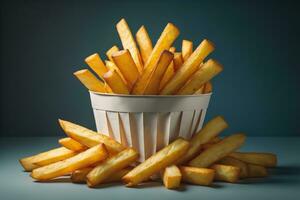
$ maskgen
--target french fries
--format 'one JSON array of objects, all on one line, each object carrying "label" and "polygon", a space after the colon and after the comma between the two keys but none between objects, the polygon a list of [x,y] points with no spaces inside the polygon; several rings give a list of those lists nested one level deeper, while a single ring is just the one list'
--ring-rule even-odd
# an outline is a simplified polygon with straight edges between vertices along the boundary
[{"label": "french fries", "polygon": [[169,49],[179,34],[179,31],[177,27],[170,23],[168,23],[157,42],[144,66],[144,70],[142,74],[137,81],[132,91],[132,94],[142,94],[145,89],[145,86],[155,67],[160,57],[161,53],[165,50]]},{"label": "french fries", "polygon": [[159,60],[152,74],[149,78],[148,82],[147,82],[145,90],[143,94],[148,95],[154,95],[159,93],[159,88],[161,79],[162,79],[164,74],[173,58],[173,54],[171,52],[167,51],[163,51]]},{"label": "french fries", "polygon": [[191,77],[186,83],[178,92],[177,94],[184,95],[194,94],[201,86],[218,74],[223,70],[223,67],[216,61],[212,59],[210,59],[194,74]]},{"label": "french fries", "polygon": [[184,61],[182,55],[183,54],[179,52],[175,52],[174,57],[174,68],[176,72],[182,65]]},{"label": "french fries", "polygon": [[214,179],[219,181],[223,181],[233,183],[237,182],[239,180],[240,168],[233,166],[217,164],[215,164],[211,166],[212,167],[210,168],[215,170],[215,175]]},{"label": "french fries", "polygon": [[87,89],[91,91],[104,93],[108,91],[107,90],[104,83],[98,79],[88,70],[87,69],[83,69],[83,70],[76,71],[74,74],[79,80]]},{"label": "french fries", "polygon": [[138,153],[134,150],[132,148],[128,148],[101,163],[88,173],[87,178],[87,182],[89,187],[93,187],[101,183],[111,175],[128,166],[138,159]]},{"label": "french fries", "polygon": [[183,40],[182,43],[182,56],[184,61],[185,61],[189,58],[193,51],[193,42],[188,40]]},{"label": "french fries", "polygon": [[248,174],[247,178],[253,178],[264,177],[268,176],[268,173],[266,168],[262,166],[258,165],[251,164],[247,164],[248,170]]},{"label": "french fries", "polygon": [[167,84],[163,89],[160,94],[165,95],[169,95],[174,94],[182,87],[192,74],[196,72],[198,69],[198,67],[203,60],[214,50],[214,48],[213,44],[209,41],[205,39],[200,44],[197,48],[192,54],[183,64],[179,69],[174,76]]},{"label": "french fries", "polygon": [[26,171],[31,171],[36,168],[59,161],[69,158],[77,154],[76,153],[75,151],[72,151],[64,147],[59,147],[36,155],[20,159],[19,161],[25,170]]},{"label": "french fries", "polygon": [[221,132],[229,126],[222,116],[217,116],[209,121],[201,130],[192,137],[190,141],[190,145],[188,151],[175,163],[179,164],[183,164],[192,159],[201,151],[201,147],[202,145],[207,143],[214,138]]},{"label": "french fries", "polygon": [[156,153],[136,167],[127,174],[122,178],[125,183],[129,186],[133,186],[138,184],[143,181],[146,180],[152,175],[159,172],[159,171],[172,164],[185,153],[188,148],[189,144],[187,141],[181,138],[179,138],[173,142]]},{"label": "french fries", "polygon": [[211,93],[213,89],[213,85],[212,85],[211,81],[208,81],[208,82],[204,84],[204,92],[205,94],[210,93]]},{"label": "french fries", "polygon": [[113,54],[119,51],[119,48],[115,45],[109,49],[106,53],[106,55],[109,60],[109,61],[114,62],[112,58],[112,54]]},{"label": "french fries", "polygon": [[80,143],[73,139],[71,138],[67,137],[65,138],[59,139],[59,144],[60,144],[64,147],[70,150],[75,151],[81,151],[86,149],[86,147]]},{"label": "french fries", "polygon": [[190,166],[199,167],[208,167],[214,163],[225,157],[240,147],[245,142],[246,136],[243,134],[236,134],[226,137],[221,141],[213,145],[209,148],[200,153],[197,157],[190,161],[189,164]]},{"label": "french fries", "polygon": [[123,75],[120,70],[116,65],[114,62],[106,60],[105,63],[106,67],[110,70],[116,70],[116,71],[119,75],[124,83],[127,85],[128,85],[127,81]]},{"label": "french fries", "polygon": [[104,80],[106,81],[114,93],[121,94],[129,94],[129,91],[127,86],[123,81],[119,74],[118,74],[116,70],[112,69],[113,70],[110,70],[106,73],[103,76]]},{"label": "french fries", "polygon": [[94,72],[100,77],[102,77],[108,70],[105,66],[99,55],[100,54],[94,53],[96,54],[93,54],[86,58],[85,61]]},{"label": "french fries", "polygon": [[185,182],[194,184],[199,185],[207,186],[211,185],[212,182],[214,178],[215,172],[213,169],[201,168],[191,167],[185,166],[181,166],[180,169],[182,176],[182,180]]},{"label": "french fries", "polygon": [[182,177],[181,173],[179,169],[176,165],[172,165],[165,168],[162,173],[162,177],[164,185],[167,189],[174,189],[180,187],[181,177]]},{"label": "french fries", "polygon": [[129,27],[127,23],[124,18],[117,23],[116,27],[120,38],[124,49],[128,49],[129,50],[136,65],[139,72],[140,73],[142,73],[143,69],[143,64],[141,56],[138,48],[135,42]]},{"label": "french fries", "polygon": [[119,152],[125,149],[125,147],[116,141],[109,137],[103,134],[95,132],[84,127],[64,120],[58,119],[59,123],[61,127],[68,136],[80,143],[88,147],[92,147],[101,143],[105,144],[106,147],[108,151],[112,154],[118,153]]},{"label": "french fries", "polygon": [[107,151],[104,145],[102,143],[91,148],[72,157],[65,160],[56,162],[33,170],[31,174],[31,177],[39,181],[44,181],[52,179],[60,176],[65,175],[78,169],[84,168],[89,166],[95,163],[105,159],[108,155]]},{"label": "french fries", "polygon": [[247,164],[241,161],[231,157],[228,156],[218,161],[217,164],[227,165],[234,166],[240,168],[240,178],[244,178],[248,177],[248,169]]},{"label": "french fries", "polygon": [[144,63],[146,63],[151,53],[153,48],[151,40],[145,27],[146,26],[143,26],[137,31],[136,36],[136,40],[140,49],[141,55]]},{"label": "french fries", "polygon": [[116,64],[126,80],[130,91],[132,88],[139,76],[139,73],[135,63],[131,56],[130,52],[127,50],[123,50],[117,52],[112,55],[112,59],[113,59],[115,64]]},{"label": "french fries", "polygon": [[174,68],[176,72],[179,68],[180,68],[183,63],[183,61],[182,54],[179,52],[175,52],[174,57]]},{"label": "french fries", "polygon": [[[88,168],[81,169],[74,171],[71,175],[71,181],[74,183],[85,183],[86,181],[86,177],[89,172],[94,168],[91,167],[86,167]],[[122,177],[126,174],[132,169],[130,168],[127,168],[120,170],[116,172],[111,175],[106,179],[102,182],[105,183],[110,183],[117,182],[121,181]]]},{"label": "french fries", "polygon": [[[162,81],[161,79],[160,84],[159,91],[161,91],[161,90],[166,84],[174,75],[175,74],[174,61],[171,61],[171,62],[168,67],[166,71],[163,76]],[[176,49],[175,47],[170,47],[169,51],[174,54]]]},{"label": "french fries", "polygon": [[247,153],[237,152],[233,152],[235,153],[231,153],[229,156],[247,163],[251,164],[260,165],[266,167],[275,167],[277,164],[277,158],[275,154],[267,153],[261,153],[251,152]]}]

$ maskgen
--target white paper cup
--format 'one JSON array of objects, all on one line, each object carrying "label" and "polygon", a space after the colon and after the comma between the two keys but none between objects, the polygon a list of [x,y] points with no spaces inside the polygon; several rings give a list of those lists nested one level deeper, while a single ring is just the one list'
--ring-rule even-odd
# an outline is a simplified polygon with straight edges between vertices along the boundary
[{"label": "white paper cup", "polygon": [[97,129],[98,132],[108,135],[126,146],[130,146],[140,152],[140,161],[143,161],[171,142],[179,136],[188,139],[195,133],[199,131],[202,127],[208,105],[210,100],[211,94],[191,95],[120,95],[96,93],[89,91]]}]

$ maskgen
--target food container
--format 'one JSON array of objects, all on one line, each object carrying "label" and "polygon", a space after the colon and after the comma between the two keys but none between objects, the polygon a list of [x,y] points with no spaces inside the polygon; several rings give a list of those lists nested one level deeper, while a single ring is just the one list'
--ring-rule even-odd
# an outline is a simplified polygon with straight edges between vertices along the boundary
[{"label": "food container", "polygon": [[120,95],[99,93],[90,91],[90,95],[97,131],[113,138],[126,146],[134,147],[140,154],[140,161],[143,161],[174,140],[178,137],[182,137],[186,139],[190,139],[192,135],[201,129],[205,118],[207,108],[210,100],[211,94],[189,95]]}]

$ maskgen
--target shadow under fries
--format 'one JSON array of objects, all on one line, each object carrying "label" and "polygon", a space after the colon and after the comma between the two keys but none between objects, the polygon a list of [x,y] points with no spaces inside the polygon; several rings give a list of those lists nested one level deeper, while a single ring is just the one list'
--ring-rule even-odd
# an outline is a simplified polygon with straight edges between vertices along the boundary
[{"label": "shadow under fries", "polygon": [[300,166],[295,166],[289,165],[291,166],[280,166],[273,168],[269,168],[268,170],[269,176],[264,178],[255,178],[243,179],[238,182],[238,184],[279,184],[287,186],[292,185],[299,184],[300,182],[297,178],[300,174]]},{"label": "shadow under fries", "polygon": [[72,183],[71,179],[68,177],[58,177],[60,178],[51,179],[53,180],[43,181],[39,181],[37,180],[33,182],[40,183]]}]

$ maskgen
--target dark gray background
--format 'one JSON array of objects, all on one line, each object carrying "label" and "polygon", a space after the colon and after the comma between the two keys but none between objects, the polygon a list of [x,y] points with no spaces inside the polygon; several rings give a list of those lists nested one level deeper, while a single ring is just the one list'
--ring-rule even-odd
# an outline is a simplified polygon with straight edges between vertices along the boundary
[{"label": "dark gray background", "polygon": [[49,136],[62,135],[57,123],[57,118],[64,118],[94,128],[94,121],[87,90],[73,77],[72,72],[85,67],[84,57],[98,51],[104,59],[104,52],[114,44],[121,46],[114,25],[124,16],[134,32],[143,24],[147,27],[153,40],[156,41],[167,22],[172,22],[180,28],[181,34],[176,44],[179,49],[181,39],[191,39],[197,44],[205,37],[216,43],[216,51],[210,56],[224,64],[224,72],[213,81],[214,91],[207,118],[220,114],[224,115],[231,125],[230,131],[243,131],[252,136],[299,136],[299,110],[300,112],[299,77],[299,16],[300,4],[293,1],[198,1],[186,0],[182,1],[170,0],[161,2],[156,0],[142,1],[122,1],[118,0],[108,1],[35,1],[31,0],[15,1],[1,1],[1,101],[0,136]]}]

